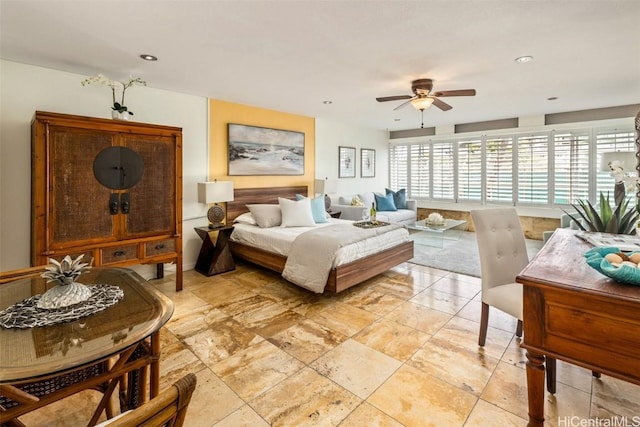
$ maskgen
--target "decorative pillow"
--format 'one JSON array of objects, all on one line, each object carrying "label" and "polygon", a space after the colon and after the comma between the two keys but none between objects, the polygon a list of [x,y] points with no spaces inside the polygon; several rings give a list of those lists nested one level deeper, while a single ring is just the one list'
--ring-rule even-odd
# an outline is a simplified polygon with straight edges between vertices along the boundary
[{"label": "decorative pillow", "polygon": [[362,201],[365,207],[370,208],[375,201],[374,193],[372,192],[368,192],[366,193],[358,194],[359,199]]},{"label": "decorative pillow", "polygon": [[385,195],[374,193],[374,196],[376,201],[377,211],[381,212],[382,211],[397,211],[394,201],[393,194],[390,193],[385,196]]},{"label": "decorative pillow", "polygon": [[352,199],[351,196],[340,196],[339,199],[338,204],[343,205],[348,205],[350,204]]},{"label": "decorative pillow", "polygon": [[315,226],[315,222],[311,210],[311,199],[307,198],[296,201],[283,198],[278,198],[281,212],[282,214],[282,220],[281,227],[311,226]]},{"label": "decorative pillow", "polygon": [[354,196],[350,203],[351,207],[352,206],[364,207],[364,204],[360,198],[356,195],[357,196]]},{"label": "decorative pillow", "polygon": [[262,228],[268,228],[280,225],[282,221],[282,216],[280,206],[275,204],[250,204],[246,205],[258,226]]},{"label": "decorative pillow", "polygon": [[[322,195],[315,198],[311,199],[311,210],[313,219],[315,223],[323,223],[327,222],[324,200],[324,196]],[[296,200],[301,200],[307,197],[296,193]]]},{"label": "decorative pillow", "polygon": [[407,209],[406,198],[406,189],[401,189],[396,192],[387,188],[386,187],[385,191],[387,195],[392,193],[395,206],[398,209]]},{"label": "decorative pillow", "polygon": [[236,223],[251,225],[257,225],[257,223],[250,211],[242,214],[235,218],[233,222]]}]

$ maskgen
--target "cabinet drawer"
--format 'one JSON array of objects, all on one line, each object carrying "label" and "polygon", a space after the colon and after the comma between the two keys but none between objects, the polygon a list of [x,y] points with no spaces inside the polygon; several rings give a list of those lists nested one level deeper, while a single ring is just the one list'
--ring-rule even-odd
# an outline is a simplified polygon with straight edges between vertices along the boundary
[{"label": "cabinet drawer", "polygon": [[145,243],[145,257],[148,257],[163,254],[175,252],[175,239],[167,239],[165,240],[150,242]]},{"label": "cabinet drawer", "polygon": [[128,260],[133,260],[138,258],[137,250],[139,245],[133,244],[134,245],[118,246],[101,249],[101,255],[102,265],[105,265],[113,263],[117,263]]}]

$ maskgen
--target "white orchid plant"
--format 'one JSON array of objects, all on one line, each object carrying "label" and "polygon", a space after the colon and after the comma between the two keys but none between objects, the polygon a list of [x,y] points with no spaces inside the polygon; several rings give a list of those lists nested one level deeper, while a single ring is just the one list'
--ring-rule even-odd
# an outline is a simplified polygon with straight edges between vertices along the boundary
[{"label": "white orchid plant", "polygon": [[[130,115],[134,115],[124,104],[126,89],[134,85],[141,85],[146,87],[147,83],[139,77],[132,77],[127,81],[120,81],[112,80],[103,75],[100,74],[96,76],[89,77],[81,82],[82,86],[93,84],[99,84],[109,86],[112,91],[112,98],[113,104],[112,109],[121,113],[126,112]],[[116,91],[122,86],[122,93],[120,102],[116,102]]]}]

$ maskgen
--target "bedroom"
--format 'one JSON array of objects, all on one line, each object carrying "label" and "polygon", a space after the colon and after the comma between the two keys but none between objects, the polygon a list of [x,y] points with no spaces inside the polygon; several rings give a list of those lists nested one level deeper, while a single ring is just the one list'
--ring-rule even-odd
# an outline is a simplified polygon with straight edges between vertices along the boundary
[{"label": "bedroom", "polygon": [[[384,189],[388,173],[386,153],[389,134],[385,131],[330,118],[284,113],[280,110],[268,108],[259,103],[236,103],[227,98],[221,101],[210,100],[203,93],[198,96],[157,88],[149,81],[150,87],[135,87],[128,95],[136,120],[182,126],[184,130],[185,142],[183,162],[185,166],[183,217],[185,268],[191,268],[195,262],[201,241],[192,229],[203,224],[206,208],[197,202],[196,183],[208,177],[225,176],[219,170],[225,158],[216,155],[218,144],[226,144],[216,132],[220,127],[209,128],[211,116],[219,117],[221,122],[231,121],[245,123],[251,118],[253,124],[290,129],[291,121],[298,120],[312,123],[308,134],[313,138],[315,160],[305,176],[305,182],[311,182],[315,177],[336,176],[337,150],[338,145],[353,145],[359,148],[375,148],[377,155],[376,177],[341,180],[340,193],[358,192],[363,186]],[[2,179],[0,227],[2,238],[0,253],[0,269],[5,270],[22,267],[29,260],[29,241],[23,237],[29,234],[29,156],[28,123],[36,109],[107,118],[109,96],[108,89],[82,87],[79,82],[89,74],[56,70],[3,59],[1,66],[2,101],[1,105],[2,159]],[[420,115],[414,111],[403,122],[408,127],[417,129],[420,124]],[[209,108],[209,102],[219,105],[227,112],[237,109],[232,119],[219,115],[215,107]],[[385,105],[382,110],[390,117],[393,106]],[[251,182],[252,178],[242,177],[240,188]],[[381,94],[379,86],[371,89],[373,97]],[[271,280],[270,275],[265,279],[260,273],[256,273],[256,280]],[[453,122],[440,124],[444,128],[451,126]],[[280,177],[276,177],[277,185],[285,181]],[[454,104],[454,109],[462,109],[462,104]],[[444,114],[435,120],[447,120]],[[429,111],[434,117],[440,111]],[[570,111],[582,108],[572,108],[563,111]]]}]

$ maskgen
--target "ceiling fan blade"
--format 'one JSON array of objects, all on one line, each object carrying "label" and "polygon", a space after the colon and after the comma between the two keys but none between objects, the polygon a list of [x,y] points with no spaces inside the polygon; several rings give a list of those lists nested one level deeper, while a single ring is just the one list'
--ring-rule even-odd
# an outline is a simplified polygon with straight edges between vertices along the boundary
[{"label": "ceiling fan blade", "polygon": [[433,96],[439,97],[460,96],[473,96],[477,95],[475,89],[467,89],[465,90],[460,90],[442,91],[438,91],[434,93],[433,92]]},{"label": "ceiling fan blade", "polygon": [[415,97],[410,97],[410,99],[394,108],[393,111],[395,111],[400,109],[404,107],[410,103],[414,98]]},{"label": "ceiling fan blade", "polygon": [[400,95],[398,96],[379,97],[375,99],[379,102],[394,101],[398,100],[411,99],[412,97],[413,96],[405,95]]},{"label": "ceiling fan blade", "polygon": [[435,106],[443,111],[447,111],[452,109],[452,106],[442,101],[434,96],[433,98],[432,96],[433,101],[433,105],[435,105]]}]

